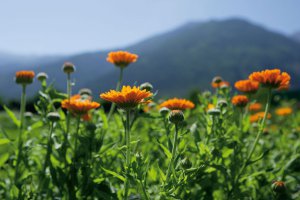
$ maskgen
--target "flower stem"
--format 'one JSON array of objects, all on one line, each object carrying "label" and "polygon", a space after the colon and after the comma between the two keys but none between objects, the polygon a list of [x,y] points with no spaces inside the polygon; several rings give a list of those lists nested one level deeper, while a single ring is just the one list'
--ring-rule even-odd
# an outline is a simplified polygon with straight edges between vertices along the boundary
[{"label": "flower stem", "polygon": [[[65,167],[67,170],[67,161],[66,156],[68,140],[68,136],[70,132],[70,123],[71,115],[70,111],[67,111],[66,126],[66,132],[64,134],[64,139],[62,148],[63,150],[63,154]],[[70,102],[71,95],[71,91],[72,89],[70,73],[67,73],[67,91],[68,99]]]},{"label": "flower stem", "polygon": [[52,135],[54,127],[54,122],[51,122],[50,126],[50,130],[47,146],[47,151],[44,163],[43,170],[43,175],[45,175],[45,172],[48,165],[49,165],[51,153],[52,153]]},{"label": "flower stem", "polygon": [[20,125],[18,139],[18,143],[17,160],[16,165],[15,176],[14,180],[16,185],[19,175],[19,165],[21,161],[22,157],[22,147],[23,145],[22,134],[24,127],[24,116],[26,105],[26,85],[24,84],[23,83],[22,88],[21,102],[20,109]]},{"label": "flower stem", "polygon": [[[121,66],[120,70],[119,79],[117,83],[116,90],[117,91],[119,91],[122,83],[123,77],[123,69]],[[111,117],[115,109],[116,105],[117,104],[113,103],[112,104],[110,108],[109,114],[108,115],[107,120],[108,122]]]},{"label": "flower stem", "polygon": [[126,145],[126,172],[125,187],[124,196],[124,200],[126,200],[128,199],[129,181],[130,166],[131,162],[130,142],[130,112],[128,109],[126,112],[125,133]]},{"label": "flower stem", "polygon": [[176,150],[178,141],[178,124],[175,124],[175,133],[174,138],[172,151],[172,155],[171,160],[168,167],[167,172],[166,180],[168,180],[170,176],[171,170],[172,169],[174,168],[174,163],[176,154]]},{"label": "flower stem", "polygon": [[263,130],[264,130],[265,124],[268,114],[270,108],[271,98],[271,94],[272,90],[270,88],[268,91],[267,102],[266,104],[264,116],[260,124],[258,132],[254,142],[250,151],[244,163],[243,164],[241,169],[237,175],[233,185],[232,191],[236,189],[237,188],[235,188],[238,182],[240,177],[243,173],[248,164],[251,159],[257,145],[261,134],[262,134]]}]

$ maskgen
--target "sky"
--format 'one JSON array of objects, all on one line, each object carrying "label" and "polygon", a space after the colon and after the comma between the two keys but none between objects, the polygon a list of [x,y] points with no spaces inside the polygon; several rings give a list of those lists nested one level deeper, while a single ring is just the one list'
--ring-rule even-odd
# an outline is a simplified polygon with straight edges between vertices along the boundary
[{"label": "sky", "polygon": [[201,22],[216,19],[223,19],[235,17],[246,19],[275,31],[288,35],[300,30],[300,25],[299,21],[300,17],[300,0],[125,0],[50,0],[46,1],[38,0],[0,0],[0,52],[7,52],[16,54],[31,55],[57,55],[61,54],[65,55],[114,48],[122,48],[157,34],[171,30],[179,26],[192,21],[197,21]]}]

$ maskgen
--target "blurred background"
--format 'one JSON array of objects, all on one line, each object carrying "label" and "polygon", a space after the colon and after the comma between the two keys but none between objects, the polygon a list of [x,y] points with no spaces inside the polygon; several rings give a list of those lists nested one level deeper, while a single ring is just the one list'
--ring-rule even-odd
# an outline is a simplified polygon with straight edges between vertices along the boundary
[{"label": "blurred background", "polygon": [[[75,85],[75,92],[79,89],[85,87],[92,89],[97,98],[99,93],[115,87],[119,72],[112,64],[105,62],[108,51],[126,50],[139,55],[138,61],[127,68],[124,73],[125,84],[140,84],[144,82],[151,82],[160,96],[176,96],[181,97],[189,95],[193,91],[201,91],[209,89],[211,80],[214,76],[221,76],[232,84],[237,80],[247,78],[250,72],[267,68],[279,68],[290,73],[292,77],[292,94],[297,96],[300,83],[299,77],[300,73],[300,1],[296,0],[275,1],[271,0],[228,0],[224,1],[216,0],[116,0],[90,0],[86,1],[74,0],[60,0],[44,1],[37,0],[15,1],[0,1],[0,93],[1,101],[18,101],[21,88],[13,82],[14,73],[19,70],[31,70],[48,73],[50,82],[54,82],[55,87],[61,91],[65,91],[66,85],[66,75],[61,71],[61,67],[66,60],[76,64],[77,70],[73,77]],[[35,94],[40,86],[36,80],[28,89],[31,97]]]}]

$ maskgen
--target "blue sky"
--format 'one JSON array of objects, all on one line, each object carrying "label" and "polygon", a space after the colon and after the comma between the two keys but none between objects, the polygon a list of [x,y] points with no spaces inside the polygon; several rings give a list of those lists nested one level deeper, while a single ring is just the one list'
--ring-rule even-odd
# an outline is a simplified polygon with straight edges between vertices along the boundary
[{"label": "blue sky", "polygon": [[120,47],[121,48],[161,32],[167,31],[190,21],[204,21],[212,19],[221,19],[233,17],[240,17],[249,20],[273,30],[287,34],[300,30],[300,25],[299,21],[300,17],[300,0],[125,0],[50,0],[46,1],[38,0],[2,0],[0,4],[0,51],[9,52],[19,54],[36,54],[40,55],[51,54],[68,54]]}]

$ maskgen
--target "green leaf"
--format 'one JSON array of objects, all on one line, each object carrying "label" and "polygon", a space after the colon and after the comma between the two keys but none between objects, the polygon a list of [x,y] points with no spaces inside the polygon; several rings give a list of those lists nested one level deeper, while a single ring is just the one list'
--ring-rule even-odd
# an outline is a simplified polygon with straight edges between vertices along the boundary
[{"label": "green leaf", "polygon": [[4,145],[10,143],[10,140],[5,138],[1,138],[0,141],[0,145]]},{"label": "green leaf", "polygon": [[9,153],[4,153],[6,154],[2,154],[0,157],[0,167],[4,165],[3,164],[7,161],[9,157]]},{"label": "green leaf", "polygon": [[13,112],[8,108],[8,107],[4,106],[3,105],[4,109],[10,118],[17,127],[20,127],[21,123],[17,118]]},{"label": "green leaf", "polygon": [[124,177],[121,175],[117,173],[110,170],[106,169],[102,167],[101,167],[106,173],[110,174],[124,182],[125,182],[125,177]]},{"label": "green leaf", "polygon": [[235,150],[225,147],[222,151],[222,157],[225,158],[229,157],[233,152]]},{"label": "green leaf", "polygon": [[167,157],[167,158],[171,159],[172,158],[172,154],[171,153],[163,144],[159,143],[159,145],[162,149]]}]

